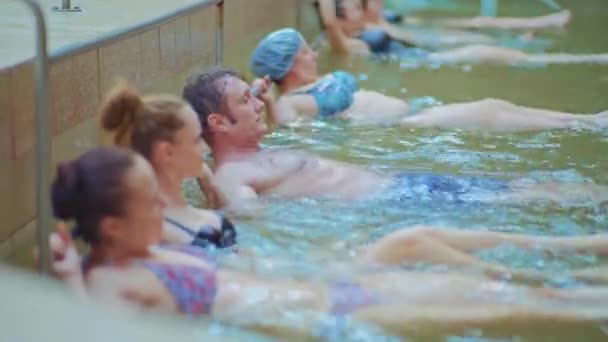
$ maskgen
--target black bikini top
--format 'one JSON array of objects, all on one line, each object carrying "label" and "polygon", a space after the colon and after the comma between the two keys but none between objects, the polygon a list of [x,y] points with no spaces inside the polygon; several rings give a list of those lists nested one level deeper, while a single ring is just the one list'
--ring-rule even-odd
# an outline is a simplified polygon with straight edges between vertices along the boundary
[{"label": "black bikini top", "polygon": [[218,213],[217,215],[221,222],[221,228],[217,229],[210,225],[204,225],[195,230],[180,223],[170,218],[165,217],[166,222],[182,230],[193,238],[191,245],[205,248],[212,245],[218,248],[226,248],[235,246],[237,243],[237,232],[233,224],[226,218],[222,215]]}]

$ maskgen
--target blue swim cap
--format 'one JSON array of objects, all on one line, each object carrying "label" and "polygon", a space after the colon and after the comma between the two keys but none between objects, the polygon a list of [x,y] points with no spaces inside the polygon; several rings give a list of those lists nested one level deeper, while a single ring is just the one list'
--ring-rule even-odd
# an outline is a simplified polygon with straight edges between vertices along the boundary
[{"label": "blue swim cap", "polygon": [[291,28],[284,28],[271,33],[259,42],[252,55],[250,61],[250,66],[253,73],[258,77],[263,77],[267,75],[274,81],[278,81],[284,78],[292,67],[298,51],[304,39],[298,31]]}]

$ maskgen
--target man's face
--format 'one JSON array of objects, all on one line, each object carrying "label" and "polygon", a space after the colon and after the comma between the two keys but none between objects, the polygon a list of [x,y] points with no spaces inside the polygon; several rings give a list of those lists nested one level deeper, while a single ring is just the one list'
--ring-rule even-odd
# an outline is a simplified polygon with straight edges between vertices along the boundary
[{"label": "man's face", "polygon": [[223,87],[225,105],[224,114],[225,118],[224,133],[228,135],[233,141],[241,141],[256,142],[260,141],[267,132],[268,128],[263,117],[265,107],[263,102],[251,94],[250,89],[250,85],[238,78],[228,76],[218,82],[222,82],[219,86]]}]

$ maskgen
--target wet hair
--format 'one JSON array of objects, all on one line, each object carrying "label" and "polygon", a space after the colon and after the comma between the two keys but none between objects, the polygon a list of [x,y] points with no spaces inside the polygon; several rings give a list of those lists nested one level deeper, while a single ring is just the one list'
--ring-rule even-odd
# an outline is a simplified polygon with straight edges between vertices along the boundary
[{"label": "wet hair", "polygon": [[214,113],[219,114],[224,114],[232,121],[232,117],[227,113],[226,102],[226,85],[220,81],[226,78],[235,78],[242,79],[236,72],[231,69],[219,66],[214,66],[206,71],[197,73],[190,77],[183,89],[182,96],[192,107],[197,114],[201,123],[203,132],[203,137],[209,144],[211,139],[211,135],[208,128],[208,116]]},{"label": "wet hair", "polygon": [[145,97],[141,97],[137,91],[123,82],[115,87],[109,94],[101,108],[102,126],[106,131],[114,134],[114,143],[119,146],[130,148],[143,155],[146,159],[150,159],[154,143],[160,141],[173,141],[175,135],[185,124],[179,113],[188,104],[178,97],[169,95],[160,95]]},{"label": "wet hair", "polygon": [[129,187],[125,183],[125,176],[135,163],[134,154],[127,150],[114,147],[98,147],[84,154],[78,159],[58,164],[56,176],[51,189],[52,208],[55,217],[64,220],[75,220],[76,226],[72,234],[76,237],[81,237],[86,243],[95,244],[100,242],[100,236],[99,225],[102,219],[109,216],[123,216]]}]

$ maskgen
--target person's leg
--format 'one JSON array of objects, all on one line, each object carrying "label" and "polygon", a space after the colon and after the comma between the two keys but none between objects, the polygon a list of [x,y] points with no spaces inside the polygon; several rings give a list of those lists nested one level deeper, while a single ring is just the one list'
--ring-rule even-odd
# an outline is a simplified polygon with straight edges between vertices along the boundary
[{"label": "person's leg", "polygon": [[[491,277],[506,278],[525,281],[541,281],[547,279],[547,276],[535,271],[512,269],[502,265],[485,262],[464,252],[473,248],[458,249],[464,245],[464,239],[459,240],[456,248],[434,237],[434,233],[430,233],[428,229],[404,229],[387,235],[365,249],[361,257],[363,262],[378,264],[395,265],[417,263],[423,263],[449,265],[471,268],[478,270]],[[501,244],[496,241],[495,245]],[[468,243],[473,244],[474,240]]]},{"label": "person's leg", "polygon": [[507,243],[524,248],[536,248],[556,252],[574,252],[572,253],[585,252],[599,254],[608,254],[608,234],[599,234],[579,236],[558,237],[552,236],[537,236],[524,234],[508,233],[489,231],[481,231],[461,229],[445,229],[430,227],[417,227],[413,229],[407,229],[406,231],[413,230],[415,233],[440,242],[460,251],[466,252],[470,252],[482,249],[492,248],[502,244]]},{"label": "person's leg", "polygon": [[590,287],[582,289],[555,290],[508,284],[503,282],[487,281],[482,278],[459,274],[419,272],[394,272],[370,275],[361,281],[365,288],[378,295],[377,304],[361,308],[352,315],[355,318],[375,323],[393,332],[408,333],[400,328],[415,327],[420,332],[427,331],[432,334],[456,333],[460,329],[484,329],[484,335],[502,332],[494,329],[506,326],[509,331],[517,330],[518,336],[521,329],[540,329],[539,324],[544,323],[561,326],[587,322],[597,322],[608,318],[608,287]]},{"label": "person's leg", "polygon": [[[551,201],[559,203],[569,202],[572,203],[581,203],[585,205],[597,205],[608,200],[608,187],[590,182],[580,183],[568,182],[570,183],[556,182],[548,182],[531,184],[516,180],[509,183],[510,191],[499,195],[492,200],[497,201],[524,203],[534,201]],[[599,243],[604,243],[600,240]]]},{"label": "person's leg", "polygon": [[608,63],[608,54],[571,54],[557,53],[535,54],[528,54],[522,51],[514,49],[494,46],[482,45],[471,45],[458,48],[432,53],[428,57],[429,62],[444,63],[461,63],[465,62],[507,64],[520,63],[562,64],[593,63],[603,64]]},{"label": "person's leg", "polygon": [[501,17],[480,17],[456,19],[445,19],[439,20],[439,25],[456,28],[477,28],[515,29],[534,30],[548,28],[557,28],[565,26],[571,20],[571,12],[568,10],[564,10],[559,12],[543,16],[527,18]]},{"label": "person's leg", "polygon": [[593,117],[584,115],[523,107],[505,101],[493,99],[487,99],[473,102],[449,104],[426,109],[418,114],[401,119],[400,124],[407,127],[432,127],[446,129],[459,129],[507,132],[530,131],[548,129],[563,129],[583,125],[592,125]]},{"label": "person's leg", "polygon": [[595,340],[599,341],[605,338],[605,334],[600,327],[601,321],[607,318],[607,310],[596,305],[564,308],[558,307],[541,307],[528,305],[494,304],[459,305],[455,306],[443,305],[414,305],[398,303],[372,307],[357,311],[353,316],[355,319],[367,322],[381,327],[389,333],[416,338],[435,338],[451,335],[462,335],[469,331],[483,331],[483,338],[503,338],[513,336],[517,336],[527,341],[548,340],[554,340],[557,336],[564,341]]},{"label": "person's leg", "polygon": [[594,267],[577,270],[573,271],[568,274],[569,276],[585,282],[591,284],[608,284],[608,266],[601,267]]},{"label": "person's leg", "polygon": [[434,63],[448,63],[452,64],[459,63],[489,63],[508,64],[518,62],[523,62],[527,60],[528,56],[525,52],[519,50],[507,48],[485,45],[479,45],[475,44],[432,53],[428,55],[428,61]]},{"label": "person's leg", "polygon": [[604,64],[608,63],[608,53],[592,54],[578,54],[556,53],[547,53],[545,54],[529,54],[523,62],[531,63],[552,64]]}]

